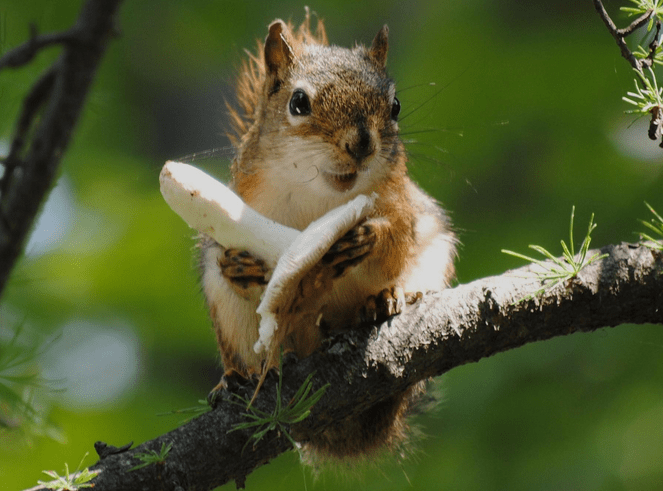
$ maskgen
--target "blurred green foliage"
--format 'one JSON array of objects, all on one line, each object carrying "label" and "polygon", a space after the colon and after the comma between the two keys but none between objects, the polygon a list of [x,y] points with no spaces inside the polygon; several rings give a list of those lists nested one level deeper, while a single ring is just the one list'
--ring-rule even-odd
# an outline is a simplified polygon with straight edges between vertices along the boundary
[{"label": "blurred green foliage", "polygon": [[[197,280],[192,233],[161,199],[156,178],[165,159],[226,145],[224,99],[232,100],[232,79],[244,48],[252,48],[275,17],[303,19],[303,4],[291,1],[124,0],[119,21],[120,35],[110,46],[74,138],[63,160],[61,200],[44,208],[51,217],[37,232],[58,237],[41,250],[34,242],[15,270],[0,309],[0,332],[6,339],[18,325],[61,338],[40,362],[50,374],[65,374],[70,382],[66,393],[42,394],[38,402],[66,438],[65,443],[39,437],[27,439],[10,430],[0,430],[0,489],[17,490],[35,485],[43,469],[63,470],[65,462],[78,462],[98,439],[115,445],[148,440],[179,425],[179,418],[154,415],[188,406],[204,396],[220,375],[214,343]],[[568,210],[575,204],[580,224],[594,212],[598,226],[592,236],[594,246],[637,239],[638,220],[651,218],[644,201],[663,212],[663,151],[647,138],[647,118],[634,122],[621,98],[633,85],[633,75],[588,0],[546,1],[320,1],[310,7],[325,18],[330,39],[337,44],[369,43],[382,24],[390,24],[390,71],[399,84],[404,117],[401,126],[411,155],[411,174],[449,209],[463,243],[458,264],[458,281],[465,282],[521,265],[517,259],[500,254],[500,249],[522,250],[531,242],[555,250],[568,229]],[[281,457],[248,477],[248,489],[364,489],[655,490],[663,483],[663,339],[660,326],[625,326],[539,343],[453,370],[439,382],[443,396],[439,409],[416,419],[424,434],[417,458],[400,466],[388,465],[348,478],[326,475],[314,480],[300,468],[295,452]],[[65,29],[75,21],[81,2],[70,0],[10,0],[0,5],[0,42],[4,51],[26,40],[33,21],[41,32]],[[24,68],[0,72],[0,149],[7,146],[24,95],[37,76],[59,53],[53,46]],[[614,0],[605,4],[619,26],[630,22]],[[227,176],[227,161],[197,164],[220,176]],[[129,378],[111,393],[108,381]]]}]

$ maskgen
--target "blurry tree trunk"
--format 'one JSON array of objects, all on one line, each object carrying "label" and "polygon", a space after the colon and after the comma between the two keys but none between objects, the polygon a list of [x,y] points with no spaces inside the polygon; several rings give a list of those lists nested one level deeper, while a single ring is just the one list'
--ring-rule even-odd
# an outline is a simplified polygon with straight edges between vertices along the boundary
[{"label": "blurry tree trunk", "polygon": [[62,44],[62,54],[32,87],[25,99],[8,156],[2,160],[3,172],[0,181],[0,296],[5,286],[12,270],[22,251],[39,209],[57,176],[60,161],[68,145],[96,72],[109,40],[114,34],[114,21],[121,0],[86,0],[76,22],[68,31],[38,36],[33,26],[31,40],[0,57],[0,69],[17,68],[28,63],[40,49],[55,44]]}]

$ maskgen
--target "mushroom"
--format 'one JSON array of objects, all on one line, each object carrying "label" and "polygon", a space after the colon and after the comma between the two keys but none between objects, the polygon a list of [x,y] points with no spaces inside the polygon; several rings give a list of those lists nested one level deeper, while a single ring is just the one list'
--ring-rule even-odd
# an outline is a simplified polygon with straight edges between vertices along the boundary
[{"label": "mushroom", "polygon": [[[161,193],[168,204],[190,227],[210,236],[222,246],[243,249],[264,260],[273,271],[257,310],[261,317],[258,340],[253,347],[256,352],[268,351],[268,366],[273,361],[283,339],[303,322],[316,321],[321,304],[319,294],[331,285],[331,274],[326,274],[319,262],[332,245],[368,215],[373,208],[376,195],[368,196],[360,195],[345,204],[333,209],[301,231],[285,226],[263,216],[244,203],[231,189],[195,167],[183,163],[167,161],[160,174]],[[308,292],[309,299],[301,299],[303,292]],[[275,336],[280,327],[284,328]]]}]

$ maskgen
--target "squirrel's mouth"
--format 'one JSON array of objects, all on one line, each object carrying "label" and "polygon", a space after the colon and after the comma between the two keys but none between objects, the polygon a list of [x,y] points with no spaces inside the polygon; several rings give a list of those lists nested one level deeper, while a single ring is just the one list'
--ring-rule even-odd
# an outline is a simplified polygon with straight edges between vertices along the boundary
[{"label": "squirrel's mouth", "polygon": [[358,172],[356,171],[345,173],[332,173],[323,171],[322,174],[329,185],[336,190],[340,192],[345,192],[350,190],[355,185],[358,176]]}]

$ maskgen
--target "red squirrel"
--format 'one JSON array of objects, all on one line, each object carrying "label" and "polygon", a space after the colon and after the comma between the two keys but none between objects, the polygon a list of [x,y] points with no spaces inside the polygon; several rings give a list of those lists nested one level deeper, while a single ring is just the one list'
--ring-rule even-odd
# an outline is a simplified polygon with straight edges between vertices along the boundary
[{"label": "red squirrel", "polygon": [[[360,194],[377,195],[373,212],[332,247],[324,260],[334,269],[332,285],[326,294],[320,314],[330,332],[357,327],[360,312],[377,299],[379,305],[386,305],[388,314],[397,314],[414,293],[446,288],[453,277],[456,240],[444,210],[408,177],[407,154],[399,135],[398,121],[401,109],[393,80],[387,75],[388,27],[381,27],[369,48],[359,45],[350,49],[329,45],[322,20],[312,33],[309,16],[298,29],[280,19],[271,23],[261,52],[246,59],[237,82],[238,110],[230,110],[235,134],[230,136],[236,152],[232,167],[231,187],[251,208],[284,225],[302,230],[314,220]],[[226,375],[234,371],[245,378],[264,371],[265,354],[254,352],[260,320],[255,311],[271,272],[262,260],[243,250],[225,249],[205,235],[201,240],[202,283]],[[403,438],[404,424],[402,418],[411,395],[420,388],[411,388],[406,394],[399,394],[363,415],[336,426],[307,443],[312,451],[341,458],[364,455]],[[304,331],[288,340],[285,348],[301,357],[316,350],[324,337],[317,322],[303,325]]]}]

